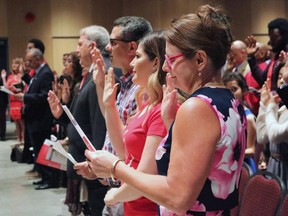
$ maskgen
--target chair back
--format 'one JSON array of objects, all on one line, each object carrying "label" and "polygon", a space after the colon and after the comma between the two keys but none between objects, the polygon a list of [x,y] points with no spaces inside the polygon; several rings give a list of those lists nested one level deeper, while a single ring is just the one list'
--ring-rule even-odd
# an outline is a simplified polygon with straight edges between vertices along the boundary
[{"label": "chair back", "polygon": [[239,185],[239,193],[238,206],[237,206],[230,210],[230,216],[238,216],[239,211],[239,207],[241,203],[241,200],[243,196],[244,191],[250,178],[253,174],[253,172],[251,168],[247,163],[243,161],[243,163],[241,173]]},{"label": "chair back", "polygon": [[277,212],[281,199],[286,188],[282,180],[274,174],[267,171],[258,171],[251,177],[248,183],[243,195],[239,212],[239,215],[244,216],[276,216]]},{"label": "chair back", "polygon": [[279,216],[287,216],[288,214],[288,193],[287,191],[283,198],[281,205],[279,209]]}]

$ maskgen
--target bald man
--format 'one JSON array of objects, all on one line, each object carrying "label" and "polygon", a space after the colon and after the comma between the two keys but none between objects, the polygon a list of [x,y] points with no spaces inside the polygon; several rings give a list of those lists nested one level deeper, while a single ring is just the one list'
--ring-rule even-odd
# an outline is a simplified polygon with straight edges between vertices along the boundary
[{"label": "bald man", "polygon": [[229,54],[231,58],[234,65],[234,67],[232,70],[232,72],[238,72],[242,74],[244,76],[249,72],[251,71],[249,65],[247,61],[247,55],[246,46],[244,42],[240,40],[235,40],[232,44],[230,49],[230,53]]}]

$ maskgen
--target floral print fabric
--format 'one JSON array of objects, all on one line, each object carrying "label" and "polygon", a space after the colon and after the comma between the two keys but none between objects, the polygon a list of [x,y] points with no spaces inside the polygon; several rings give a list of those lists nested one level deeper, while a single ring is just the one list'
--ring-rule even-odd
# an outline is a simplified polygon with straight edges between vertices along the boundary
[{"label": "floral print fabric", "polygon": [[[228,89],[220,88],[203,87],[190,96],[193,97],[198,97],[204,101],[213,109],[219,120],[221,128],[221,138],[217,144],[214,158],[209,175],[195,203],[184,215],[204,215],[208,216],[217,215],[223,215],[225,210],[230,210],[238,204],[238,196],[239,182],[246,145],[246,128],[247,126],[245,113],[243,108],[239,101],[236,99]],[[167,175],[168,165],[169,165],[170,153],[172,142],[172,125],[168,134],[163,140],[159,146],[156,155],[158,169],[159,175]],[[176,216],[176,214],[160,206],[160,216]]]}]

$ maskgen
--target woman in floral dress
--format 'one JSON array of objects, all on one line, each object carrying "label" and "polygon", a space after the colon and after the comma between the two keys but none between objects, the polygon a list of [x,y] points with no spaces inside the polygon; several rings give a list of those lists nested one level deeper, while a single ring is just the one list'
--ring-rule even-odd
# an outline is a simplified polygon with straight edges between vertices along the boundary
[{"label": "woman in floral dress", "polygon": [[[169,134],[161,143],[156,153],[156,157],[159,175],[146,174],[129,167],[113,155],[102,151],[91,152],[87,150],[85,154],[91,171],[98,177],[105,177],[112,176],[130,185],[146,197],[159,204],[159,215],[167,216],[178,215],[229,215],[229,211],[238,204],[238,196],[239,182],[246,144],[246,119],[243,107],[230,91],[221,84],[221,69],[224,64],[232,40],[229,23],[229,18],[219,10],[208,5],[201,6],[195,14],[184,15],[173,21],[170,27],[166,32],[166,60],[162,69],[167,72],[167,85],[163,87],[164,96],[161,109],[163,119]],[[190,96],[180,107],[177,112],[177,87]]]}]

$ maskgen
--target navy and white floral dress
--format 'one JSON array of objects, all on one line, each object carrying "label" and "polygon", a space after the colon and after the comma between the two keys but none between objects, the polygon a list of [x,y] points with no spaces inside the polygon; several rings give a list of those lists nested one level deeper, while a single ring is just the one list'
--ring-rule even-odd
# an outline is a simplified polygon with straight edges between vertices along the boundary
[{"label": "navy and white floral dress", "polygon": [[[228,89],[223,88],[203,87],[192,94],[190,97],[196,97],[201,99],[209,105],[213,109],[219,120],[221,127],[221,137],[217,145],[214,158],[210,172],[202,189],[195,203],[184,215],[205,215],[207,216],[222,215],[227,212],[238,204],[238,197],[239,181],[241,172],[242,164],[244,158],[246,145],[246,133],[247,123],[245,113],[243,108],[239,101],[233,95]],[[161,143],[156,153],[156,157],[159,175],[167,175],[170,157],[170,153],[172,142],[172,125],[168,134]],[[160,206],[160,216],[175,216],[178,215],[165,208]]]}]

